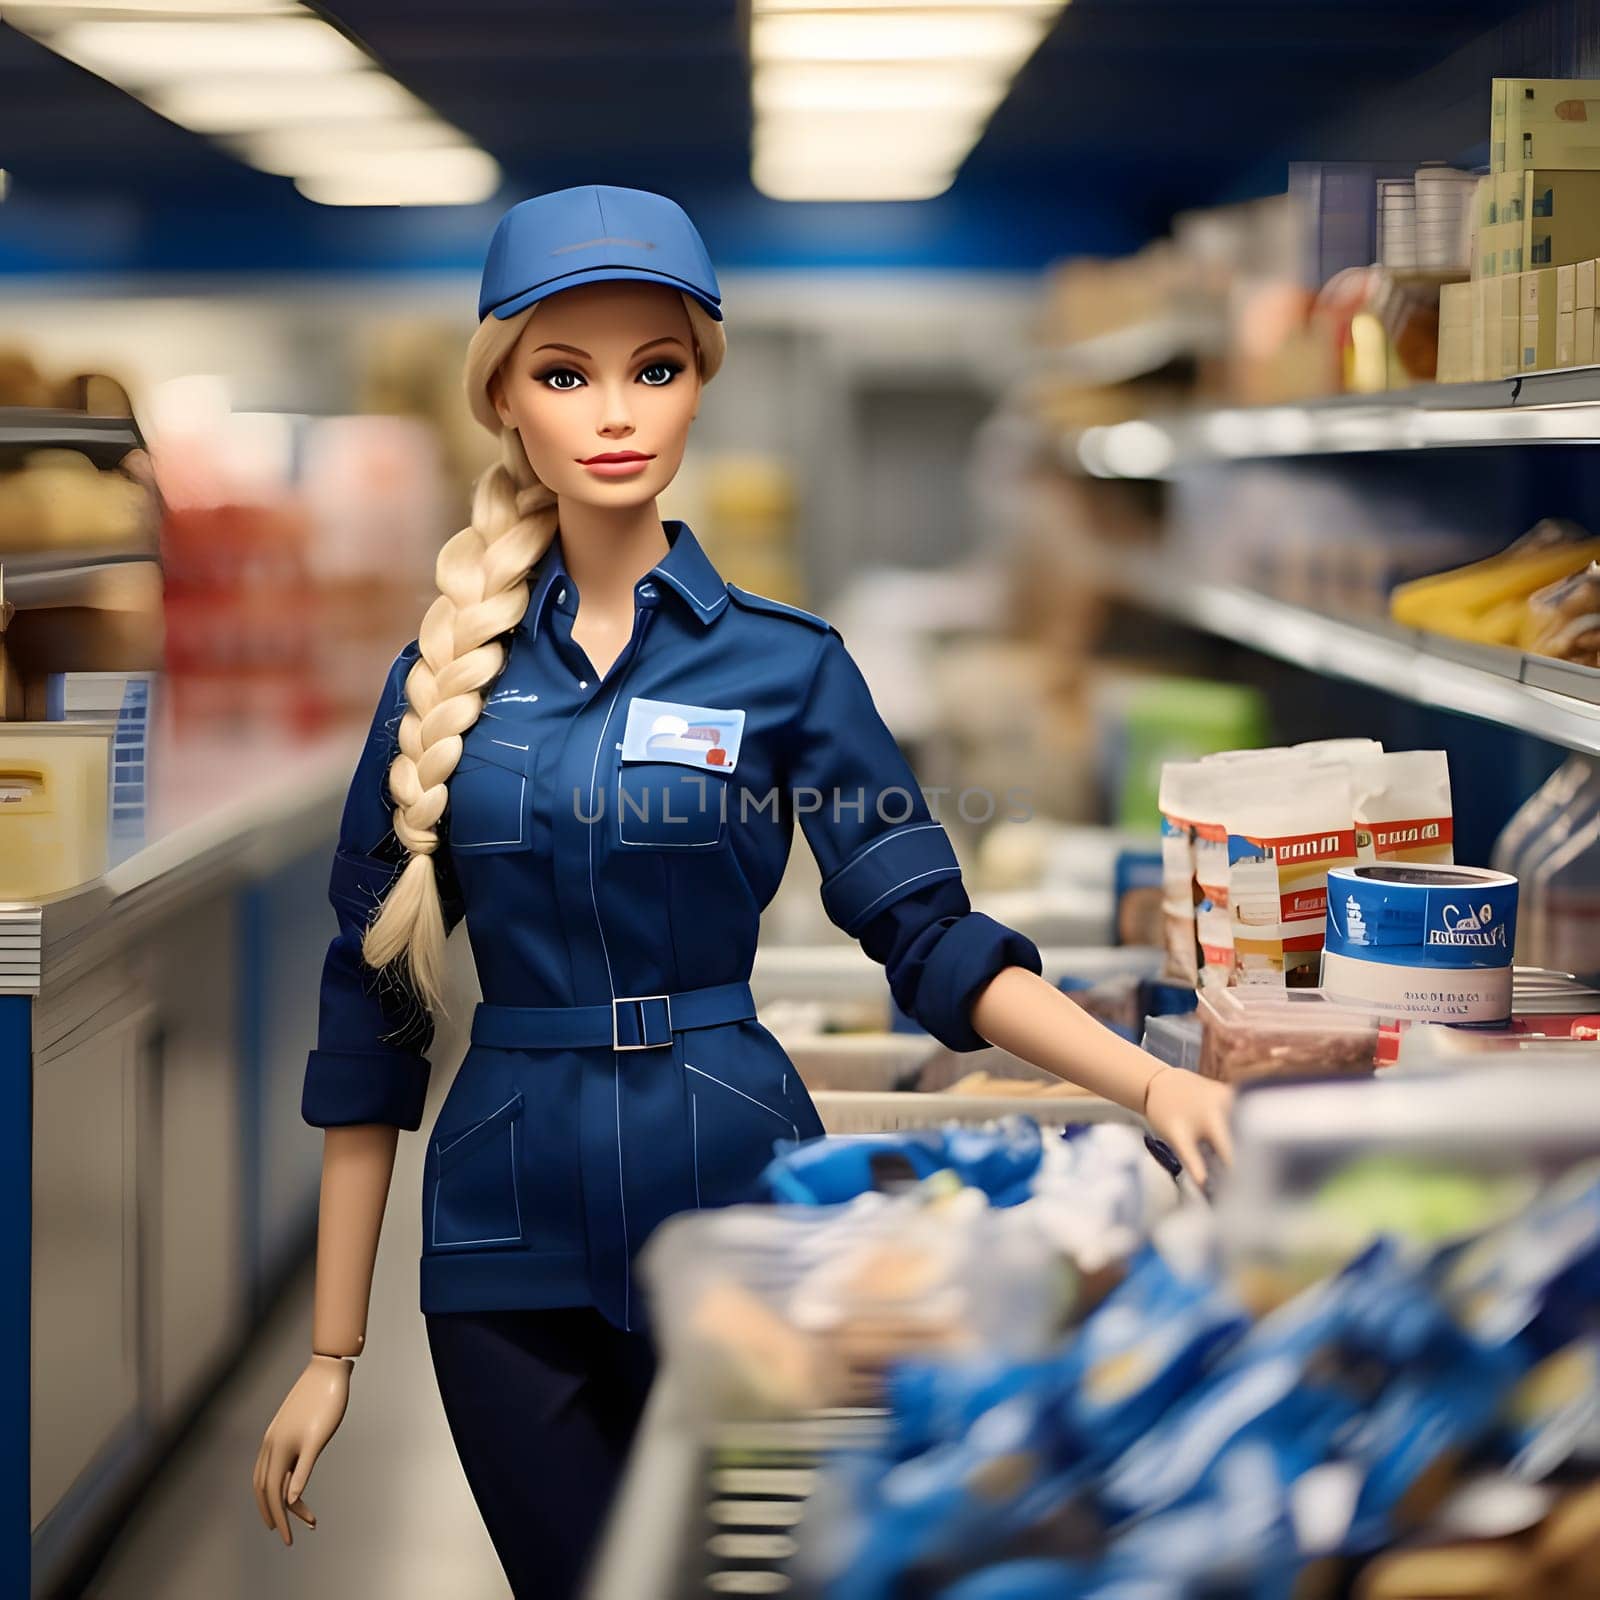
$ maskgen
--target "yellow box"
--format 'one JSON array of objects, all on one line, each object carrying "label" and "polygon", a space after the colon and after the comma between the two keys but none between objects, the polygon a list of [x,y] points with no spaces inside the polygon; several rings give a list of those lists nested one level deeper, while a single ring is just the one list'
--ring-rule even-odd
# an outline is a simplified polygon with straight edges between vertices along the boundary
[{"label": "yellow box", "polygon": [[1498,358],[1493,376],[1515,376],[1521,369],[1522,327],[1524,294],[1523,279],[1526,275],[1520,272],[1501,276],[1500,323]]},{"label": "yellow box", "polygon": [[1491,171],[1510,172],[1532,169],[1600,170],[1600,79],[1497,79],[1493,81],[1491,119]]},{"label": "yellow box", "polygon": [[1557,315],[1574,312],[1576,304],[1576,263],[1556,266],[1556,281]]},{"label": "yellow box", "polygon": [[108,855],[108,755],[113,724],[60,721],[3,724],[0,733],[0,899],[32,900],[88,882],[106,871]]},{"label": "yellow box", "polygon": [[1575,335],[1573,361],[1575,365],[1588,365],[1594,363],[1595,343],[1595,308],[1589,307],[1575,312]]},{"label": "yellow box", "polygon": [[1496,226],[1521,221],[1523,216],[1524,190],[1521,171],[1501,172],[1492,177],[1493,195],[1490,206],[1489,223]]},{"label": "yellow box", "polygon": [[1575,297],[1574,310],[1580,310],[1594,307],[1596,303],[1596,259],[1580,260],[1575,267]]},{"label": "yellow box", "polygon": [[1524,227],[1520,221],[1497,223],[1482,230],[1480,237],[1480,253],[1479,270],[1481,276],[1503,276],[1524,270]]},{"label": "yellow box", "polygon": [[1571,311],[1557,311],[1556,321],[1554,362],[1556,367],[1561,368],[1572,366],[1575,360],[1575,313]]},{"label": "yellow box", "polygon": [[1467,382],[1474,376],[1474,308],[1478,295],[1477,287],[1471,282],[1442,284],[1440,291],[1439,322],[1435,379],[1439,382]]},{"label": "yellow box", "polygon": [[1548,266],[1556,267],[1600,256],[1600,171],[1537,171],[1524,171],[1521,228],[1522,267],[1526,271]]},{"label": "yellow box", "polygon": [[1518,370],[1524,371],[1547,370],[1557,365],[1557,287],[1555,269],[1547,268],[1521,273],[1521,328]]},{"label": "yellow box", "polygon": [[1481,381],[1499,376],[1499,307],[1501,284],[1496,277],[1475,282],[1472,308],[1473,322],[1472,378]]}]

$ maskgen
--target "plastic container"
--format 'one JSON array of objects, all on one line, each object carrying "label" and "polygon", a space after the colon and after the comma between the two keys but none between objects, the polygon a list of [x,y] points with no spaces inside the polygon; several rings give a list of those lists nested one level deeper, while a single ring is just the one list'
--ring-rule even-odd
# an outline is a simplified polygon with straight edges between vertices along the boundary
[{"label": "plastic container", "polygon": [[1374,1012],[1332,1000],[1320,989],[1277,990],[1261,987],[1244,987],[1226,990],[1201,990],[1199,1000],[1202,1041],[1198,1070],[1204,1075],[1237,1084],[1269,1079],[1298,1079],[1371,1075],[1376,1069],[1384,1019]]},{"label": "plastic container", "polygon": [[[1523,885],[1515,959],[1519,965],[1556,966],[1548,946],[1548,909],[1545,892],[1549,877],[1549,859],[1600,815],[1600,767],[1590,757],[1576,756],[1556,773],[1544,789],[1552,790],[1552,805],[1540,824],[1530,830],[1516,856],[1517,865],[1509,870]],[[1568,774],[1575,764],[1581,764],[1581,772]]]},{"label": "plastic container", "polygon": [[1518,810],[1502,830],[1492,849],[1489,864],[1493,869],[1526,879],[1524,856],[1528,848],[1553,819],[1596,779],[1595,762],[1586,755],[1575,753],[1567,758]]},{"label": "plastic container", "polygon": [[1540,943],[1542,957],[1554,967],[1590,980],[1600,974],[1600,810],[1553,849],[1537,867],[1537,887],[1544,923]]}]

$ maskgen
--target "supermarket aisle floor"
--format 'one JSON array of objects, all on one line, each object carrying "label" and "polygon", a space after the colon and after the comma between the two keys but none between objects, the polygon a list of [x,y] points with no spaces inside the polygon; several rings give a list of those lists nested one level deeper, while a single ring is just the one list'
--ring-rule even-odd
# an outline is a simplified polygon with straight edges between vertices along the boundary
[{"label": "supermarket aisle floor", "polygon": [[[294,1548],[287,1549],[259,1523],[249,1479],[263,1429],[303,1364],[310,1330],[312,1279],[308,1270],[257,1337],[246,1359],[163,1474],[86,1592],[96,1600],[352,1600],[374,1595],[389,1600],[506,1600],[508,1589],[461,1474],[434,1383],[417,1296],[423,1137],[402,1134],[375,1276],[367,1353],[360,1359],[346,1419],[319,1463],[306,1497],[319,1518],[314,1532],[297,1523]],[[436,1072],[426,1129],[449,1075]],[[441,1039],[440,1062],[458,1058]]]}]

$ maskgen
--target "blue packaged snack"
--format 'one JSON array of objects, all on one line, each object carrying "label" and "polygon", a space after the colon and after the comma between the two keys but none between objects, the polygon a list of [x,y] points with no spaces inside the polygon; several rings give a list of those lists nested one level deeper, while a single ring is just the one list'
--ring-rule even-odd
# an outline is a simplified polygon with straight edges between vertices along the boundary
[{"label": "blue packaged snack", "polygon": [[1523,1340],[1533,1360],[1555,1352],[1590,1331],[1600,1299],[1600,1179],[1593,1165],[1571,1172],[1518,1215],[1468,1243],[1443,1249],[1436,1259],[1437,1293],[1464,1331],[1480,1344]]},{"label": "blue packaged snack", "polygon": [[759,1191],[773,1202],[816,1206],[845,1203],[880,1186],[881,1175],[889,1171],[913,1182],[952,1169],[963,1182],[984,1192],[994,1206],[1010,1206],[1027,1199],[1043,1154],[1039,1125],[1024,1117],[1009,1117],[993,1129],[949,1128],[866,1135],[834,1136],[781,1146],[758,1180]]},{"label": "blue packaged snack", "polygon": [[1341,1453],[1358,1467],[1362,1478],[1359,1496],[1343,1548],[1347,1554],[1364,1554],[1380,1548],[1419,1523],[1451,1484],[1451,1466],[1460,1462],[1493,1431],[1498,1412],[1527,1367],[1516,1345],[1476,1346],[1462,1340],[1452,1362],[1428,1363],[1394,1375],[1374,1404],[1355,1420],[1341,1444]]},{"label": "blue packaged snack", "polygon": [[1016,1363],[1000,1358],[989,1357],[957,1362],[902,1359],[890,1369],[886,1379],[886,1401],[891,1414],[888,1450],[899,1459],[963,1435],[978,1417],[995,1405],[1018,1394],[1059,1389],[1062,1365],[1058,1356],[1042,1362]]},{"label": "blue packaged snack", "polygon": [[1212,1361],[1245,1333],[1249,1322],[1244,1310],[1211,1279],[1191,1280],[1179,1276],[1155,1248],[1147,1245],[1130,1262],[1126,1277],[1087,1318],[1063,1358],[1063,1428],[1074,1452],[1091,1461],[1107,1463],[1145,1433],[1180,1397],[1191,1390]]},{"label": "blue packaged snack", "polygon": [[921,1592],[933,1592],[978,1565],[992,1563],[1017,1533],[1055,1512],[1071,1509],[1072,1492],[1053,1471],[1050,1411],[1029,1394],[1019,1394],[987,1409],[959,1439],[887,1467],[863,1511],[865,1528],[825,1587],[827,1600],[894,1600],[904,1592],[908,1574],[919,1574]]},{"label": "blue packaged snack", "polygon": [[1048,1559],[1032,1559],[1006,1562],[967,1576],[938,1592],[937,1600],[1072,1600],[1081,1593],[1089,1572],[1082,1564]]},{"label": "blue packaged snack", "polygon": [[1600,1335],[1578,1340],[1538,1363],[1508,1397],[1494,1442],[1497,1458],[1505,1463],[1509,1474],[1525,1482],[1538,1483],[1569,1467],[1592,1477],[1600,1467]]}]

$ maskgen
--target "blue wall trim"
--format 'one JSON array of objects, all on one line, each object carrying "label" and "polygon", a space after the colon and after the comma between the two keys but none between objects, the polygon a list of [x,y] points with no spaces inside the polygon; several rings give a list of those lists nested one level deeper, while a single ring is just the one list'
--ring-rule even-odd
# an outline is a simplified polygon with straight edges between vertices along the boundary
[{"label": "blue wall trim", "polygon": [[21,1597],[30,1592],[31,1218],[32,1120],[32,998],[5,994],[0,997],[0,1216],[6,1220],[0,1231],[0,1407],[0,1594]]},{"label": "blue wall trim", "polygon": [[[19,180],[0,212],[0,276],[44,273],[173,274],[479,271],[493,225],[505,207],[539,190],[510,191],[483,206],[410,209],[320,207],[289,191],[260,203],[222,199],[214,204],[127,200],[71,200],[35,191]],[[894,269],[1033,270],[1065,254],[1119,254],[1137,247],[1146,229],[1122,207],[1065,205],[1036,181],[1013,189],[953,190],[931,201],[893,204],[784,204],[747,190],[740,194],[660,183],[691,212],[719,269],[875,267]]]}]

